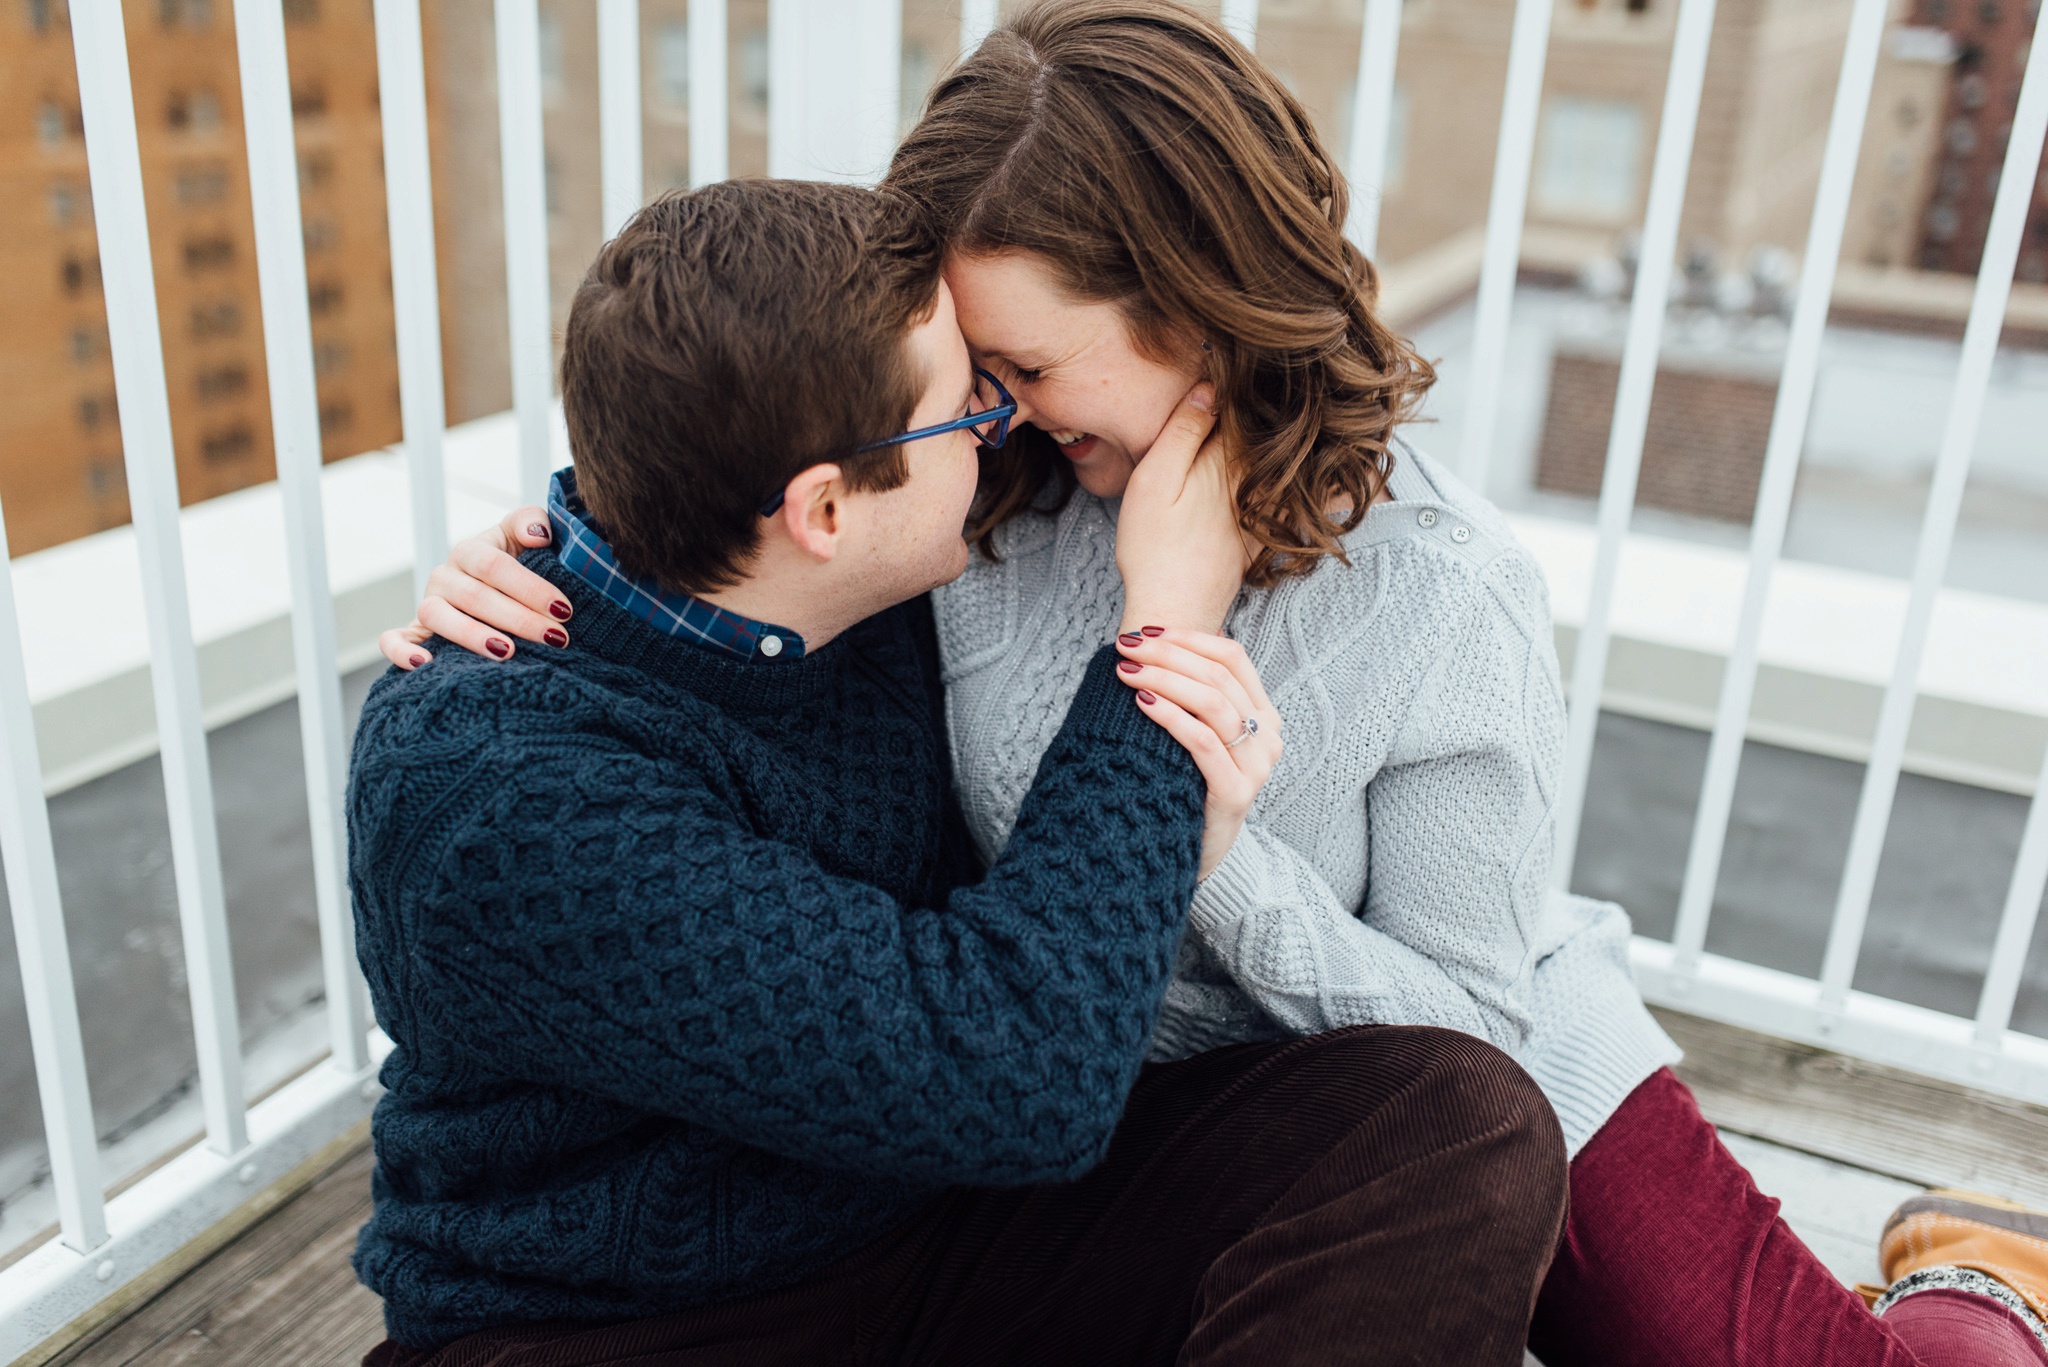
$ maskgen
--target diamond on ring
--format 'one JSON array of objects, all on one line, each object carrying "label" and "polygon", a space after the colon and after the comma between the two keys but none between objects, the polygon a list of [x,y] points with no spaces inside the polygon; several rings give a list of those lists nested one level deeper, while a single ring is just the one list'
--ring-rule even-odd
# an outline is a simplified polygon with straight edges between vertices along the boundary
[{"label": "diamond on ring", "polygon": [[1233,748],[1259,733],[1259,725],[1257,719],[1251,716],[1242,717],[1240,735],[1227,745],[1226,748]]}]

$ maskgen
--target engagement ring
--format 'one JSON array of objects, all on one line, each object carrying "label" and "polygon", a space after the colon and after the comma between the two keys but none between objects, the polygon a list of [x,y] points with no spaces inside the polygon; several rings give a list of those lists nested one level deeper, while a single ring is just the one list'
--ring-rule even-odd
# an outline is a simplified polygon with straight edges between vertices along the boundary
[{"label": "engagement ring", "polygon": [[1242,719],[1240,735],[1232,741],[1227,744],[1226,749],[1234,748],[1259,732],[1259,726],[1255,717],[1247,716]]}]

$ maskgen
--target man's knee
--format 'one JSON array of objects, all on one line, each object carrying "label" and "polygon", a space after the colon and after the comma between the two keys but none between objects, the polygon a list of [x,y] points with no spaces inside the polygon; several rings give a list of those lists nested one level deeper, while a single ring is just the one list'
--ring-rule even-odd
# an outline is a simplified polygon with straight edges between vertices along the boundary
[{"label": "man's knee", "polygon": [[1464,1032],[1422,1026],[1386,1026],[1344,1030],[1317,1037],[1316,1044],[1344,1066],[1392,1083],[1404,1110],[1424,1117],[1435,1146],[1469,1149],[1475,1165],[1494,1178],[1472,1195],[1561,1228],[1565,1206],[1568,1168],[1564,1140],[1554,1108],[1528,1073],[1496,1046]]}]

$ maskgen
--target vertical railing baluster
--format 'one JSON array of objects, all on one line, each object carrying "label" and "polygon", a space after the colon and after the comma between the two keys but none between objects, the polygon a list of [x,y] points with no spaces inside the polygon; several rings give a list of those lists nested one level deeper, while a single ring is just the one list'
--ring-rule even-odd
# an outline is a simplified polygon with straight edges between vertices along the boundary
[{"label": "vertical railing baluster", "polygon": [[1661,116],[1643,235],[1606,456],[1599,510],[1599,537],[1586,616],[1576,638],[1565,751],[1558,797],[1553,886],[1569,889],[1603,690],[1619,559],[1633,509],[1694,142],[1716,0],[1681,0]]},{"label": "vertical railing baluster", "polygon": [[0,766],[0,842],[31,1047],[63,1243],[76,1252],[89,1252],[108,1238],[88,1077],[32,707],[28,689],[4,520],[0,517]]},{"label": "vertical railing baluster", "polygon": [[614,236],[644,203],[639,0],[597,0],[603,218],[605,236]]},{"label": "vertical railing baluster", "polygon": [[1936,598],[1946,569],[1977,436],[2048,122],[2048,62],[2030,60],[2023,78],[1965,332],[1959,367],[1921,529],[1908,606],[1894,669],[1880,711],[1823,962],[1819,1003],[1825,1019],[1843,1008],[1853,979],[1916,700],[1918,679]]},{"label": "vertical railing baluster", "polygon": [[446,426],[426,90],[419,0],[374,0],[387,211],[402,419],[412,501],[415,597],[424,597],[427,575],[447,554],[449,538],[442,437]]},{"label": "vertical railing baluster", "polygon": [[1259,13],[1259,0],[1222,0],[1221,21],[1225,28],[1248,48],[1255,50]]},{"label": "vertical railing baluster", "polygon": [[1709,922],[1757,678],[1760,635],[1772,577],[1781,554],[1818,371],[1818,362],[1885,24],[1888,0],[1855,0],[1802,265],[1802,271],[1759,484],[1744,594],[1734,644],[1726,663],[1673,936],[1676,966],[1689,970],[1698,966]]},{"label": "vertical railing baluster", "polygon": [[1517,0],[1513,24],[1475,311],[1474,337],[1458,462],[1460,475],[1483,495],[1487,487],[1511,310],[1519,269],[1519,250],[1526,210],[1553,7],[1552,0]]},{"label": "vertical railing baluster", "polygon": [[1350,192],[1347,235],[1368,259],[1376,255],[1392,133],[1392,112],[1403,0],[1365,0],[1351,122],[1348,175]]},{"label": "vertical railing baluster", "polygon": [[727,0],[690,0],[687,19],[690,62],[689,121],[689,184],[694,188],[728,179],[729,173]]},{"label": "vertical railing baluster", "polygon": [[519,449],[519,479],[521,496],[540,503],[544,498],[551,465],[552,353],[552,310],[549,278],[548,213],[537,0],[494,0],[511,376]]},{"label": "vertical railing baluster", "polygon": [[84,128],[131,510],[151,654],[151,675],[208,1146],[225,1155],[247,1146],[240,1035],[197,658],[191,628],[180,525],[176,467],[125,34],[119,0],[72,0],[71,13]]},{"label": "vertical railing baluster", "polygon": [[997,24],[999,15],[999,0],[962,0],[961,7],[960,51],[962,56],[971,53]]},{"label": "vertical railing baluster", "polygon": [[2043,760],[1996,937],[1976,1016],[1975,1038],[1980,1047],[1999,1048],[2010,1022],[2044,895],[2048,895],[2048,749],[2044,749]]},{"label": "vertical railing baluster", "polygon": [[241,81],[271,417],[284,519],[297,693],[332,1064],[352,1073],[367,1067],[367,1012],[355,952],[354,926],[347,884],[343,798],[345,767],[336,624],[329,577],[321,484],[322,454],[287,51],[281,0],[234,0],[236,44]]}]

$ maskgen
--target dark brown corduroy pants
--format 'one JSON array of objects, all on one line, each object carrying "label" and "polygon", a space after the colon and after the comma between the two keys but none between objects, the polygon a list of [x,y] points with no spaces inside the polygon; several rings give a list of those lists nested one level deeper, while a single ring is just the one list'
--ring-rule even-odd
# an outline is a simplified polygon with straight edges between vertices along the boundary
[{"label": "dark brown corduroy pants", "polygon": [[1018,1189],[956,1189],[887,1237],[796,1285],[767,1295],[634,1323],[596,1328],[519,1328],[478,1334],[426,1355],[383,1344],[365,1367],[778,1367],[782,1364],[1316,1364],[1425,1364],[1455,1367],[1519,1364],[1533,1303],[1561,1231],[1567,1168],[1558,1121],[1535,1085],[1507,1056],[1468,1035],[1417,1027],[1364,1027],[1283,1043],[1240,1046],[1144,1070],[1103,1163],[1077,1182]]}]

